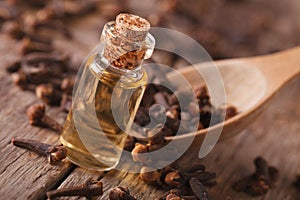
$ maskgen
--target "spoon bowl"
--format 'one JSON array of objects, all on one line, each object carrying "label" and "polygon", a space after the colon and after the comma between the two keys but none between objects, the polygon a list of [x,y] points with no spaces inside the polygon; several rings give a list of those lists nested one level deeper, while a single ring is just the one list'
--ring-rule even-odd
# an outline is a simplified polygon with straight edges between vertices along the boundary
[{"label": "spoon bowl", "polygon": [[[292,49],[269,55],[246,58],[242,58],[216,61],[212,63],[203,63],[188,67],[183,68],[179,70],[180,74],[184,76],[194,88],[205,81],[199,74],[199,71],[204,72],[210,69],[213,65],[217,66],[223,81],[226,97],[226,102],[237,107],[239,114],[223,122],[208,128],[200,130],[195,133],[189,133],[178,136],[170,137],[166,137],[166,140],[176,140],[180,143],[193,137],[193,141],[189,148],[177,162],[185,164],[199,158],[206,156],[217,142],[231,137],[239,133],[250,125],[263,111],[269,103],[273,96],[288,82],[300,74],[300,46]],[[177,73],[172,73],[167,76],[171,81],[180,84]]]}]

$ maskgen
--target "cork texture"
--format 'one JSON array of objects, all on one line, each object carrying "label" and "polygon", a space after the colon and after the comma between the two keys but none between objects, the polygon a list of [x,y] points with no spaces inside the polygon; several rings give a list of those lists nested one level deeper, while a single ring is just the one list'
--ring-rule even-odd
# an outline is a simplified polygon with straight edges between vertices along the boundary
[{"label": "cork texture", "polygon": [[146,20],[138,16],[129,14],[119,14],[116,18],[115,25],[113,29],[109,30],[111,34],[107,34],[107,38],[105,47],[104,52],[104,57],[108,60],[110,64],[116,67],[124,69],[133,69],[140,65],[143,61],[144,56],[147,49],[145,40],[149,31],[150,27],[150,23]]}]

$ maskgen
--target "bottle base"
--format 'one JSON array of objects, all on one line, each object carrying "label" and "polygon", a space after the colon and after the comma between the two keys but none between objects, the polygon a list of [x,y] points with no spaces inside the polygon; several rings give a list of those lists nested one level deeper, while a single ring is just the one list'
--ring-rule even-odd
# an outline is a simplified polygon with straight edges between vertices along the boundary
[{"label": "bottle base", "polygon": [[107,171],[112,169],[118,164],[118,160],[113,166],[108,166],[102,163],[89,153],[80,149],[76,148],[71,144],[66,141],[62,138],[60,138],[61,143],[66,147],[67,151],[67,159],[74,164],[80,167],[82,167],[90,170],[99,171]]}]

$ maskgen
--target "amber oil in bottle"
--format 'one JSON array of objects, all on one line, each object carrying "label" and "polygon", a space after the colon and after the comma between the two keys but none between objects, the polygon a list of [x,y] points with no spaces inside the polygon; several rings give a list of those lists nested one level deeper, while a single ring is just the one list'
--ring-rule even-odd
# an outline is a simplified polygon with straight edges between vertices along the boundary
[{"label": "amber oil in bottle", "polygon": [[87,59],[76,83],[73,94],[72,108],[67,117],[61,137],[61,143],[68,149],[68,159],[72,162],[83,167],[96,170],[108,170],[114,168],[119,162],[127,134],[130,129],[137,110],[144,92],[147,81],[147,75],[142,66],[143,60],[151,56],[155,42],[152,36],[148,33],[150,25],[146,20],[138,16],[127,14],[121,14],[116,17],[116,22],[108,22],[104,27],[101,38],[101,45],[92,52]]}]

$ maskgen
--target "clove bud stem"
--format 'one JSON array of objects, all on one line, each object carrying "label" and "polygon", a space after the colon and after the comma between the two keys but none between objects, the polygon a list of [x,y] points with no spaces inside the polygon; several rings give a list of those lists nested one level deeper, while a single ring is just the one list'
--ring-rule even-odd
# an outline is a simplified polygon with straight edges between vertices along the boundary
[{"label": "clove bud stem", "polygon": [[65,196],[78,196],[85,197],[90,200],[91,200],[93,196],[98,196],[103,194],[103,186],[102,182],[89,179],[84,184],[77,186],[76,186],[69,188],[63,188],[47,192],[47,195],[48,199],[52,199]]},{"label": "clove bud stem", "polygon": [[14,146],[20,147],[34,152],[38,154],[47,158],[49,164],[54,165],[58,164],[62,160],[65,158],[66,158],[67,152],[67,150],[61,145],[51,145],[32,140],[23,139],[19,139],[13,138],[11,141]]},{"label": "clove bud stem", "polygon": [[58,132],[60,134],[63,128],[59,123],[50,117],[45,114],[45,105],[43,104],[36,104],[31,106],[27,109],[27,114],[29,121],[29,122],[31,125],[40,126],[45,126],[50,128]]}]

